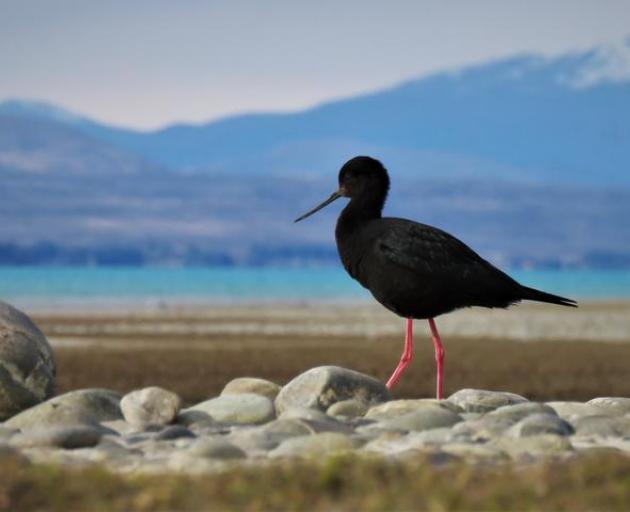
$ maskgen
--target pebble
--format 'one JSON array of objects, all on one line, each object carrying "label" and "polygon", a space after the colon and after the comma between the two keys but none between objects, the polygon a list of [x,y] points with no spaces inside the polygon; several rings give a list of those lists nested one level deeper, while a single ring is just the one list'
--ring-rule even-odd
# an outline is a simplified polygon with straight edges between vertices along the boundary
[{"label": "pebble", "polygon": [[397,416],[401,416],[418,410],[422,408],[433,407],[440,407],[455,413],[462,413],[463,409],[452,403],[444,400],[428,399],[405,399],[401,400],[394,400],[371,407],[365,415],[366,418],[375,420],[384,419],[390,419]]},{"label": "pebble", "polygon": [[500,437],[490,442],[490,446],[497,448],[506,453],[512,458],[517,459],[526,458],[530,459],[537,458],[545,458],[569,452],[573,449],[568,437],[549,434],[522,437],[517,439],[505,437]]},{"label": "pebble", "polygon": [[120,407],[121,394],[113,391],[101,389],[86,389],[71,392],[52,398],[28,409],[14,416],[5,422],[5,426],[21,429],[41,429],[51,427],[85,425],[95,425],[101,422],[122,419]]},{"label": "pebble", "polygon": [[605,414],[605,410],[603,408],[591,403],[573,402],[569,401],[567,402],[547,402],[547,405],[554,409],[559,416],[564,419],[570,421],[574,418],[584,416],[598,415]]},{"label": "pebble", "polygon": [[452,429],[444,427],[420,432],[411,432],[407,433],[397,432],[387,432],[366,443],[362,450],[366,452],[379,453],[383,455],[398,455],[402,453],[406,453],[411,450],[422,451],[435,447],[440,447],[448,443],[452,442]]},{"label": "pebble", "polygon": [[470,439],[474,441],[486,441],[502,435],[515,423],[514,419],[502,417],[491,417],[487,416],[476,419],[462,422],[453,426],[453,432],[458,436]]},{"label": "pebble", "polygon": [[462,408],[465,412],[478,412],[485,413],[496,409],[503,406],[527,402],[527,398],[508,392],[501,392],[473,389],[463,389],[456,392],[447,399],[447,401],[455,404]]},{"label": "pebble", "polygon": [[249,393],[243,393],[241,394],[228,394],[217,397],[198,404],[182,411],[184,415],[191,413],[204,413],[210,418],[220,422],[239,424],[243,425],[250,424],[259,424],[268,422],[275,418],[275,411],[273,402],[268,398],[257,394]]},{"label": "pebble", "polygon": [[547,404],[535,402],[525,402],[512,405],[502,406],[488,413],[485,417],[495,419],[502,418],[514,423],[522,420],[528,416],[535,414],[542,414],[557,415],[556,411]]},{"label": "pebble", "polygon": [[223,439],[219,438],[205,438],[196,441],[188,447],[187,452],[190,455],[197,457],[217,459],[227,460],[228,459],[239,459],[244,458],[248,455],[242,449]]},{"label": "pebble", "polygon": [[410,450],[423,450],[427,447],[427,443],[417,435],[409,434],[402,432],[385,432],[364,444],[361,449],[362,452],[373,454],[396,456],[402,453],[406,453]]},{"label": "pebble", "polygon": [[139,428],[129,423],[122,419],[117,420],[105,421],[99,423],[103,426],[112,430],[120,435],[126,435],[138,432]]},{"label": "pebble", "polygon": [[352,433],[353,427],[347,423],[340,421],[340,419],[328,415],[316,409],[296,408],[287,409],[281,414],[280,418],[285,419],[293,419],[300,420],[302,424],[308,428],[311,433],[328,432]]},{"label": "pebble", "polygon": [[504,451],[495,446],[487,444],[453,442],[442,446],[440,451],[467,459],[479,459],[484,460],[491,459],[498,462],[509,459]]},{"label": "pebble", "polygon": [[269,457],[318,457],[333,453],[346,452],[351,451],[357,447],[358,442],[341,433],[327,432],[288,439],[275,449],[269,453]]},{"label": "pebble", "polygon": [[477,413],[473,413],[473,417],[455,426],[453,430],[458,436],[467,436],[476,441],[486,441],[501,435],[506,435],[507,431],[519,422],[525,419],[531,415],[540,414],[556,415],[555,411],[550,407],[544,404],[533,402],[523,402],[512,405],[503,406],[493,410],[485,414]]},{"label": "pebble", "polygon": [[292,380],[282,388],[275,401],[275,405],[279,414],[285,410],[294,407],[304,407],[318,409],[325,412],[332,404],[349,399],[356,399],[370,405],[390,400],[391,396],[385,385],[377,379],[355,371],[335,366],[323,366],[314,368],[303,373]]},{"label": "pebble", "polygon": [[562,436],[567,436],[574,433],[574,429],[571,424],[560,418],[556,414],[542,413],[537,413],[527,416],[510,428],[508,434],[514,437],[523,437],[544,434],[554,434]]},{"label": "pebble", "polygon": [[170,425],[155,434],[155,440],[171,440],[183,438],[192,438],[197,437],[192,431],[185,427],[181,425]]},{"label": "pebble", "polygon": [[288,438],[309,435],[313,433],[312,429],[301,421],[294,419],[277,419],[267,424],[252,428],[237,430],[232,432],[227,436],[227,440],[247,452],[265,452],[273,449]]},{"label": "pebble", "polygon": [[182,404],[182,400],[177,394],[158,387],[148,387],[143,389],[133,391],[122,398],[120,405],[122,413],[126,421],[132,425],[139,427],[144,427],[150,425],[164,425],[172,423],[177,416]]},{"label": "pebble", "polygon": [[53,447],[67,449],[74,449],[87,447],[91,447],[97,445],[104,434],[106,429],[89,426],[75,426],[73,427],[59,427],[37,430],[31,430],[17,434],[10,439],[10,443],[14,446],[22,448],[45,447]]},{"label": "pebble", "polygon": [[52,350],[46,338],[28,316],[7,303],[0,301],[0,421],[4,420],[53,396],[55,389],[55,380],[56,368]]},{"label": "pebble", "polygon": [[623,415],[630,414],[630,398],[618,397],[601,397],[590,400],[585,404],[589,405],[594,405],[604,410],[606,413]]},{"label": "pebble", "polygon": [[420,399],[391,400],[385,387],[368,376],[342,368],[321,366],[299,376],[281,389],[273,403],[272,383],[261,379],[236,379],[227,384],[221,395],[179,411],[181,400],[174,394],[159,388],[136,390],[122,397],[113,391],[95,389],[79,390],[52,398],[17,414],[0,425],[0,455],[4,450],[36,463],[42,462],[75,467],[98,463],[114,471],[158,473],[168,471],[205,474],[219,470],[227,464],[256,465],[279,459],[320,458],[330,454],[352,452],[360,455],[398,460],[416,460],[420,452],[437,465],[453,459],[462,459],[474,464],[500,464],[507,460],[529,463],[551,457],[567,457],[574,453],[610,450],[630,454],[630,414],[627,409],[628,399],[621,397],[603,397],[586,402],[532,402],[511,393],[467,389],[454,393],[448,400]]},{"label": "pebble", "polygon": [[277,384],[267,380],[258,378],[236,378],[229,382],[224,388],[220,395],[233,394],[251,393],[264,396],[273,401],[274,401],[282,388]]},{"label": "pebble", "polygon": [[575,427],[576,434],[583,436],[614,437],[621,437],[630,436],[630,418],[624,417],[612,417],[601,415],[589,415],[575,418],[572,422]]},{"label": "pebble", "polygon": [[8,440],[14,435],[20,431],[17,429],[6,427],[0,425],[0,442],[6,441]]},{"label": "pebble", "polygon": [[329,407],[325,413],[331,416],[339,416],[352,418],[364,416],[368,410],[368,405],[361,401],[354,399],[349,399],[337,402]]},{"label": "pebble", "polygon": [[377,422],[375,427],[380,429],[391,430],[420,431],[452,426],[462,421],[461,416],[445,408],[437,406],[431,406],[427,407],[422,407],[412,412]]}]

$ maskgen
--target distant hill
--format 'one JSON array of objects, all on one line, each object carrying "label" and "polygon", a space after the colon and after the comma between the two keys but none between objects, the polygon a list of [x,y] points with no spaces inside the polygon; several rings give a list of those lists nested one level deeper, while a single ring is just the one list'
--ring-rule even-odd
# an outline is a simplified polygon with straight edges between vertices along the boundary
[{"label": "distant hill", "polygon": [[381,158],[400,176],[475,176],[481,178],[502,176],[507,179],[594,184],[630,184],[630,81],[585,80],[602,59],[597,50],[553,59],[518,57],[449,73],[441,73],[367,95],[336,101],[294,114],[261,114],[236,116],[202,125],[175,125],[147,133],[108,127],[72,114],[65,114],[53,107],[16,102],[0,104],[0,112],[42,117],[70,125],[94,138],[134,153],[153,162],[172,169],[200,168],[249,174],[333,173],[341,161],[354,154],[369,153]]},{"label": "distant hill", "polygon": [[[0,264],[49,263],[81,264],[268,265],[339,264],[334,243],[334,222],[343,200],[305,222],[294,225],[294,218],[329,195],[335,184],[334,177],[313,179],[251,176],[248,180],[235,176],[203,173],[181,174],[164,171],[110,175],[98,174],[54,175],[2,169],[0,213]],[[584,187],[523,184],[497,181],[400,178],[394,181],[386,214],[412,218],[447,229],[471,245],[484,256],[505,267],[585,267],[630,266],[630,188],[589,189]]]},{"label": "distant hill", "polygon": [[413,218],[450,230],[488,258],[504,266],[630,267],[630,82],[592,77],[601,57],[596,51],[554,59],[519,57],[422,79],[368,95],[337,101],[298,113],[237,116],[198,126],[176,125],[150,133],[111,127],[41,102],[11,100],[0,105],[0,264],[211,264],[290,265],[337,262],[332,231],[339,204],[297,226],[291,220],[333,191],[338,168],[345,159],[360,153],[380,157],[391,171],[393,186],[387,214]]},{"label": "distant hill", "polygon": [[155,170],[158,166],[129,151],[96,139],[71,125],[41,118],[0,113],[0,170],[6,169],[19,170],[30,173],[49,174],[53,178],[58,175],[68,175],[81,174],[110,176]]}]

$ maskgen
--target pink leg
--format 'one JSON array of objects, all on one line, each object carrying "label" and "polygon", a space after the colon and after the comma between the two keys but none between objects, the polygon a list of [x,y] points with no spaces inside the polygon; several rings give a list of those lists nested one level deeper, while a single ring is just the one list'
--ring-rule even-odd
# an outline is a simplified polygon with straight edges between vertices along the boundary
[{"label": "pink leg", "polygon": [[443,399],[443,365],[445,352],[434,320],[435,319],[431,318],[428,320],[431,332],[431,335],[434,346],[437,371],[437,389],[436,393],[437,399]]},{"label": "pink leg", "polygon": [[409,317],[406,321],[406,333],[403,352],[399,363],[391,376],[386,385],[389,390],[396,384],[405,369],[411,361],[413,357],[413,319]]}]

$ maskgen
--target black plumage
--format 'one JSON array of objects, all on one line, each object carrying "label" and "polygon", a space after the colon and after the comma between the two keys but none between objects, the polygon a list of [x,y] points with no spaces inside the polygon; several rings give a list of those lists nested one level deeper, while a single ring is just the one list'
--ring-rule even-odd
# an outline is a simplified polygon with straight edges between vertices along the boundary
[{"label": "black plumage", "polygon": [[404,219],[381,217],[389,189],[389,176],[380,161],[363,156],[351,159],[341,169],[339,175],[339,189],[326,201],[300,218],[296,222],[314,213],[339,197],[349,197],[350,201],[339,216],[336,228],[336,241],[341,260],[348,273],[370,291],[379,303],[395,313],[408,319],[429,319],[433,328],[432,318],[463,307],[478,306],[490,308],[504,308],[524,300],[529,300],[576,307],[576,301],[523,286],[487,261],[458,239],[438,228]]}]

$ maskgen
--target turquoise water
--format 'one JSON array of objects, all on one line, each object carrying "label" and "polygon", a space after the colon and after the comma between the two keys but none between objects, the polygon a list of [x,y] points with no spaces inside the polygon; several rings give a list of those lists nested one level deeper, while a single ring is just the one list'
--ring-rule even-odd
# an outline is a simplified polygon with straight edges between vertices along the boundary
[{"label": "turquoise water", "polygon": [[[0,267],[0,299],[11,301],[63,299],[70,300],[167,300],[249,301],[264,300],[367,300],[371,295],[354,281],[339,267],[303,268],[182,268],[58,267]],[[595,270],[535,271],[510,271],[521,283],[561,295],[582,299],[630,298],[630,270]]]}]

